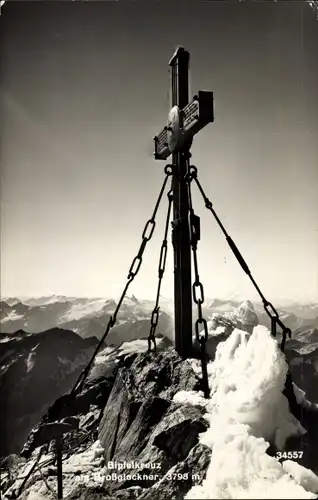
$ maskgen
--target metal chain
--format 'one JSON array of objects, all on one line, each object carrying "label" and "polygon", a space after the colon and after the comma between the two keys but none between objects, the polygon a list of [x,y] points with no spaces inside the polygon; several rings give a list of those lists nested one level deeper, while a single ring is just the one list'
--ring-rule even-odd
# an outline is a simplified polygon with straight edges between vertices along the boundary
[{"label": "metal chain", "polygon": [[[192,286],[193,295],[193,299],[197,307],[198,313],[198,317],[195,323],[195,332],[196,338],[200,345],[202,374],[202,381],[204,396],[205,398],[209,398],[210,394],[207,369],[206,343],[208,339],[208,329],[207,322],[202,313],[202,305],[204,301],[204,292],[203,285],[200,280],[198,267],[197,248],[198,242],[200,239],[200,219],[194,212],[192,203],[191,186],[192,177],[187,174],[185,178],[187,185],[188,197],[189,215],[190,213],[189,221],[190,243],[192,251],[194,268],[195,279]],[[203,325],[203,335],[200,335],[199,329],[200,325]],[[187,170],[189,174],[189,166]],[[197,294],[199,291],[199,297]]]},{"label": "metal chain", "polygon": [[[162,281],[165,270],[167,254],[167,239],[173,199],[173,190],[172,186],[173,182],[172,180],[171,188],[167,194],[168,200],[168,208],[167,212],[165,228],[164,237],[161,247],[160,252],[158,270],[158,283],[155,306],[152,312],[151,317],[151,323],[150,332],[148,338],[148,352],[156,352],[156,345],[155,332],[158,324],[159,318],[159,314],[160,306],[159,308],[160,293]],[[153,344],[153,348],[151,347],[151,343]]]},{"label": "metal chain", "polygon": [[211,211],[218,224],[226,238],[227,242],[243,270],[247,274],[261,298],[265,311],[271,320],[271,332],[274,337],[276,337],[278,324],[282,330],[282,341],[280,347],[283,353],[284,351],[287,334],[291,339],[291,330],[285,326],[279,317],[279,315],[273,304],[268,301],[263,294],[252,275],[248,266],[236,245],[225,229],[214,209],[211,201],[207,197],[197,177],[197,168],[193,165],[189,167],[189,175],[196,183],[205,203],[206,208]]},{"label": "metal chain", "polygon": [[138,253],[134,258],[128,272],[127,281],[114,313],[110,318],[106,329],[89,362],[78,378],[70,394],[71,396],[76,391],[81,389],[88,375],[95,358],[104,342],[110,330],[115,324],[117,319],[117,315],[127,292],[128,288],[140,269],[142,261],[142,257],[147,244],[153,235],[156,223],[155,220],[157,213],[168,179],[173,173],[173,165],[165,165],[164,171],[166,175],[151,218],[147,221],[142,234],[142,241]]}]

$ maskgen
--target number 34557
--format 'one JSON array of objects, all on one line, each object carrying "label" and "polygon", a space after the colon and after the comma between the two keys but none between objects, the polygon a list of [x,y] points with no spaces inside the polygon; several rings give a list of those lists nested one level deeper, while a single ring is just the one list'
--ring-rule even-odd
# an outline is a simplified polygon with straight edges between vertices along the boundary
[{"label": "number 34557", "polygon": [[276,458],[279,459],[293,459],[302,458],[303,454],[303,451],[291,451],[285,452],[287,451],[282,452],[278,451],[276,454]]}]

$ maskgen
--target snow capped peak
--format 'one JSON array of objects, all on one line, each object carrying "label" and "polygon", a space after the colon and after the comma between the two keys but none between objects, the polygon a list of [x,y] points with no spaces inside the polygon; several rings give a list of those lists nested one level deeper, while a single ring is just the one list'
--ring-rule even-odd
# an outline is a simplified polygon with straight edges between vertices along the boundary
[{"label": "snow capped peak", "polygon": [[258,322],[257,316],[254,310],[254,307],[251,301],[247,300],[246,299],[232,314],[238,319],[239,319],[246,324],[251,325],[257,326]]},{"label": "snow capped peak", "polygon": [[13,298],[10,297],[6,298],[2,298],[1,304],[2,303],[8,305],[10,307],[12,307],[20,303],[20,300],[16,298],[12,297]]},{"label": "snow capped peak", "polygon": [[249,333],[252,333],[254,327],[258,325],[259,323],[258,317],[254,310],[254,307],[251,301],[247,300],[234,310],[235,311],[220,313],[214,313],[212,316],[212,322],[211,329],[214,330],[221,326],[226,328],[226,333],[231,333],[232,329],[237,328],[245,331]]},{"label": "snow capped peak", "polygon": [[123,304],[130,307],[137,306],[141,306],[141,304],[139,300],[137,299],[135,295],[131,295],[130,297],[127,295],[124,297]]},{"label": "snow capped peak", "polygon": [[53,295],[44,296],[36,298],[21,298],[21,302],[25,305],[32,306],[30,307],[37,306],[43,306],[56,303],[61,303],[74,300],[75,299],[71,297],[67,297],[63,295],[57,295],[51,294]]}]

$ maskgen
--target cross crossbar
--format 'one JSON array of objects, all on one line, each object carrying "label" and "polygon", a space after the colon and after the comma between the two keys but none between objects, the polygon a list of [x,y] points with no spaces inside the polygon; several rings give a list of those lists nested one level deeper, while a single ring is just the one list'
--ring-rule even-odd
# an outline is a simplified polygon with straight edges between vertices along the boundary
[{"label": "cross crossbar", "polygon": [[[180,130],[183,135],[183,139],[188,145],[194,136],[195,135],[208,124],[214,122],[214,107],[213,105],[214,101],[213,92],[207,91],[198,91],[197,95],[195,95],[190,103],[186,105],[184,109],[180,111]],[[154,157],[158,160],[165,160],[174,152],[169,149],[168,140],[168,130],[169,126],[167,124],[158,135],[154,137],[155,147]]]}]

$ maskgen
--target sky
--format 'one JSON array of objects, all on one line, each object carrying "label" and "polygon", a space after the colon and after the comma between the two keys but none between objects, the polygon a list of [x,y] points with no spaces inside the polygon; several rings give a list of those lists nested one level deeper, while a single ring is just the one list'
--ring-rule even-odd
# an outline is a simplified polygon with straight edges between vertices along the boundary
[{"label": "sky", "polygon": [[[153,159],[153,138],[166,124],[170,107],[169,73],[168,62],[177,46],[182,45],[190,52],[190,96],[201,90],[213,90],[215,102],[215,121],[195,136],[192,148],[192,163],[198,167],[200,180],[218,215],[241,251],[264,295],[270,300],[318,301],[318,96],[318,26],[315,14],[305,2],[294,2],[159,1],[52,2],[42,1],[5,2],[0,16],[1,196],[1,296],[39,296],[53,293],[74,296],[117,296],[125,285],[130,264],[139,249],[143,227],[151,215],[164,178],[164,162]],[[256,299],[254,288],[236,261],[216,223],[193,186],[194,210],[201,218],[201,239],[198,250],[200,276],[207,297]],[[160,246],[163,238],[167,201],[165,196],[159,210],[155,234],[145,250],[142,267],[129,290],[138,297],[155,298]],[[162,294],[173,298],[172,247],[170,243]]]}]

